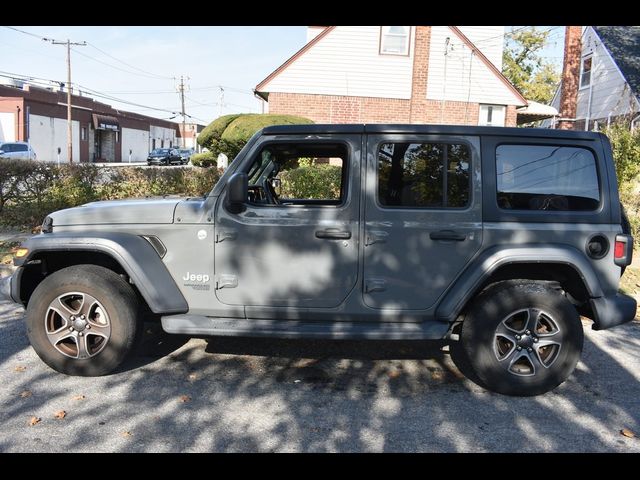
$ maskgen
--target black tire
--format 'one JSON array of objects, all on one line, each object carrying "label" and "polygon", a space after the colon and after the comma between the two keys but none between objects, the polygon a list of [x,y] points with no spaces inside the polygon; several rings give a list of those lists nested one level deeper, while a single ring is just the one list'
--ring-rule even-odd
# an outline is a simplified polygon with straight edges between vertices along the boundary
[{"label": "black tire", "polygon": [[[113,372],[129,355],[141,338],[143,327],[138,300],[131,286],[115,272],[96,265],[79,265],[62,269],[46,277],[37,287],[30,298],[26,312],[27,333],[31,344],[40,358],[54,370],[68,375],[87,376],[99,376]],[[55,341],[56,336],[69,331],[68,337]]]},{"label": "black tire", "polygon": [[473,302],[463,323],[460,335],[460,347],[466,360],[480,380],[480,385],[497,393],[516,396],[532,396],[548,392],[564,382],[573,371],[581,355],[584,336],[582,325],[575,307],[559,291],[539,282],[520,281],[516,282],[503,282],[490,287]]}]

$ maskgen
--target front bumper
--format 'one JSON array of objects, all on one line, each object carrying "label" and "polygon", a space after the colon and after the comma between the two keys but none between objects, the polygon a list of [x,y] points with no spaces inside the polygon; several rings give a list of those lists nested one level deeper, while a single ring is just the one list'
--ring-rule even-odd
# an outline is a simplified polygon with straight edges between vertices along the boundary
[{"label": "front bumper", "polygon": [[170,162],[168,158],[148,158],[147,161],[147,163],[152,164],[162,164],[166,162]]},{"label": "front bumper", "polygon": [[618,294],[596,298],[590,300],[595,317],[593,327],[594,330],[604,330],[631,321],[635,318],[637,309],[637,303],[635,299],[625,294],[617,293]]},{"label": "front bumper", "polygon": [[10,301],[15,302],[11,295],[12,285],[12,276],[7,276],[9,277],[0,278],[0,301]]}]

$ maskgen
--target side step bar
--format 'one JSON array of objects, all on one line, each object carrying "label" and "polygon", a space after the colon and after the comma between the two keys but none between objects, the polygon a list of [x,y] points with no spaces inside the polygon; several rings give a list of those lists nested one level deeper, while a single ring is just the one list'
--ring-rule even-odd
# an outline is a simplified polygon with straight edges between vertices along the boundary
[{"label": "side step bar", "polygon": [[279,320],[218,318],[195,315],[182,314],[178,315],[163,316],[161,320],[163,329],[168,333],[196,336],[229,336],[295,338],[359,339],[417,340],[436,339],[443,339],[446,335],[449,327],[447,323],[436,321],[417,323],[363,322],[328,322]]}]

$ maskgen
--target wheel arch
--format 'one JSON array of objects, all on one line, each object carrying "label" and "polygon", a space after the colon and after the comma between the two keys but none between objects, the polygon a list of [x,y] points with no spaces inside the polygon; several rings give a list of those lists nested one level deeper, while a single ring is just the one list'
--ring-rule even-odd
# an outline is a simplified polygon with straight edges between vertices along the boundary
[{"label": "wheel arch", "polygon": [[26,306],[31,295],[39,283],[48,275],[65,267],[81,264],[92,264],[102,266],[118,273],[126,275],[138,291],[152,312],[157,314],[184,313],[188,310],[188,304],[163,262],[151,244],[141,237],[133,234],[103,232],[85,233],[80,234],[64,233],[41,234],[30,238],[21,245],[29,250],[27,256],[16,261],[18,268],[14,285],[15,298],[20,299]]},{"label": "wheel arch", "polygon": [[602,289],[596,274],[586,258],[575,248],[562,245],[541,246],[527,246],[507,248],[497,247],[488,250],[475,259],[460,276],[454,284],[446,293],[436,309],[436,318],[442,321],[453,322],[464,311],[477,295],[490,285],[507,280],[523,280],[557,282],[571,297],[582,315],[596,320],[589,299],[604,296]]}]

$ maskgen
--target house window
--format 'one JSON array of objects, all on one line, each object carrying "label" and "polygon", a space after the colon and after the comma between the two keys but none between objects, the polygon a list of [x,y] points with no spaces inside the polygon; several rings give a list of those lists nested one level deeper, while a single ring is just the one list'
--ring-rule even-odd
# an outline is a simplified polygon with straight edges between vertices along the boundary
[{"label": "house window", "polygon": [[115,143],[118,143],[119,141],[119,133],[117,130],[115,133]]},{"label": "house window", "polygon": [[87,129],[86,127],[82,127],[81,130],[81,139],[82,141],[86,141],[87,139]]},{"label": "house window", "polygon": [[410,26],[381,26],[380,54],[401,55],[408,55],[409,51]]},{"label": "house window", "polygon": [[505,106],[501,105],[480,105],[479,118],[478,125],[483,126],[505,126]]},{"label": "house window", "polygon": [[582,57],[580,73],[580,88],[584,88],[589,87],[591,82],[592,60],[592,56]]}]

